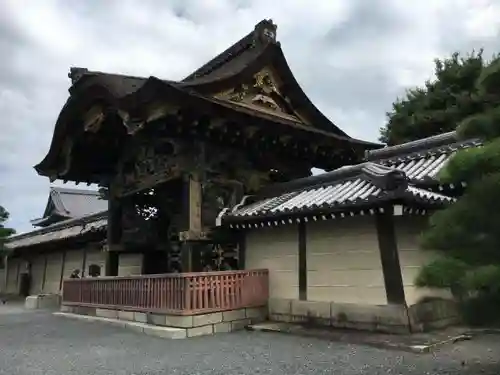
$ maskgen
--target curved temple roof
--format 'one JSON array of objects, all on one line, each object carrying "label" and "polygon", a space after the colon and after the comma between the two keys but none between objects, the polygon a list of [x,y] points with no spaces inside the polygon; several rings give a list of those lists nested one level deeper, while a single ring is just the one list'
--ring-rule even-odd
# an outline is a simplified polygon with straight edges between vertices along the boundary
[{"label": "curved temple roof", "polygon": [[[338,140],[348,148],[355,145],[362,149],[372,149],[381,147],[381,145],[352,138],[336,126],[317,109],[301,88],[291,71],[276,36],[277,27],[269,20],[263,20],[256,25],[254,29],[240,40],[181,81],[164,80],[153,77],[145,78],[89,71],[85,68],[71,68],[69,75],[71,79],[70,97],[61,112],[56,124],[50,149],[46,157],[35,168],[39,174],[54,177],[56,164],[65,147],[64,142],[78,132],[74,124],[82,123],[82,119],[74,119],[97,103],[104,103],[107,113],[114,111],[122,117],[126,126],[137,113],[144,113],[144,104],[158,100],[158,95],[163,95],[165,101],[183,103],[187,100],[194,100],[195,105],[206,108],[224,108],[228,111],[238,112],[248,116],[260,117],[264,120],[282,124],[301,132]],[[235,96],[243,93],[234,91],[241,87],[248,88],[256,87],[255,80],[257,76],[265,80],[269,96],[261,95],[257,98],[264,103],[271,101],[273,106],[283,107],[283,111],[273,111],[263,106],[246,105],[240,100],[231,99],[231,91]]]},{"label": "curved temple roof", "polygon": [[51,187],[47,204],[44,213],[42,217],[31,221],[32,225],[42,227],[58,222],[65,219],[82,217],[107,210],[107,201],[102,199],[98,191],[91,190],[73,189],[58,187]]}]

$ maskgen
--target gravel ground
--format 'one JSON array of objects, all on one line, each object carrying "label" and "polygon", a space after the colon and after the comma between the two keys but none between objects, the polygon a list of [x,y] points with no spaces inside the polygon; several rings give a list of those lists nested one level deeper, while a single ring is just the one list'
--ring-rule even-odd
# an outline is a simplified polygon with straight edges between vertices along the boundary
[{"label": "gravel ground", "polygon": [[173,341],[151,337],[101,323],[92,323],[56,317],[49,313],[27,312],[13,306],[0,306],[0,375],[62,375],[111,374],[115,375],[198,374],[244,375],[267,374],[357,374],[439,374],[500,375],[500,337],[489,335],[446,347],[432,354],[415,354],[381,350],[369,347],[329,342],[318,339],[294,337],[281,334],[254,332],[242,332]]}]

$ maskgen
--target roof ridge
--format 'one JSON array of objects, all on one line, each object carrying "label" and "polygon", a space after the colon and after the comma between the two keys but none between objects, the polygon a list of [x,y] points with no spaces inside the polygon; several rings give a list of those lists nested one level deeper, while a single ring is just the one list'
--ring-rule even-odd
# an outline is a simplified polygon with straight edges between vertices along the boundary
[{"label": "roof ridge", "polygon": [[374,150],[367,150],[365,153],[365,158],[367,161],[371,161],[410,153],[450,144],[455,143],[460,141],[456,131],[452,131],[420,139],[396,145],[392,146],[387,146],[383,148]]},{"label": "roof ridge", "polygon": [[108,210],[95,213],[81,217],[75,218],[71,218],[63,221],[57,222],[48,226],[33,230],[29,232],[23,233],[9,237],[6,242],[8,244],[9,242],[29,237],[33,235],[39,234],[43,234],[52,232],[58,229],[64,229],[81,223],[83,224],[87,224],[106,218],[107,220],[107,216]]},{"label": "roof ridge", "polygon": [[249,48],[253,48],[259,44],[265,44],[265,42],[276,41],[276,32],[277,26],[273,23],[271,19],[264,19],[255,25],[254,29],[225,50],[214,57],[183,79],[180,81],[186,83],[191,80],[204,76],[219,68],[238,55]]},{"label": "roof ridge", "polygon": [[95,70],[89,70],[88,68],[78,67],[70,67],[70,71],[67,76],[71,79],[73,85],[77,83],[82,77],[86,76],[97,75],[116,76],[125,78],[143,80],[147,80],[148,77],[117,73],[112,73],[103,71]]},{"label": "roof ridge", "polygon": [[54,186],[53,185],[50,189],[59,193],[71,194],[80,195],[90,195],[99,196],[100,194],[98,190],[83,189],[69,188]]},{"label": "roof ridge", "polygon": [[311,188],[317,186],[329,184],[360,176],[368,180],[378,187],[389,190],[394,190],[399,188],[408,186],[408,179],[405,172],[395,168],[368,161],[359,164],[346,166],[341,167],[332,171],[287,182],[270,186],[263,189],[255,195],[260,199],[289,192]]}]

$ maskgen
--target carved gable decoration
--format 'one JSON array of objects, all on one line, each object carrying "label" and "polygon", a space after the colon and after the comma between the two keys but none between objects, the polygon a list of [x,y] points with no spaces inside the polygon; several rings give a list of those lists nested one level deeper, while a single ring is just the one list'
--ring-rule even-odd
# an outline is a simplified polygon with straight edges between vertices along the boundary
[{"label": "carved gable decoration", "polygon": [[253,76],[251,82],[246,82],[238,85],[228,90],[223,91],[213,96],[217,99],[227,101],[259,111],[263,111],[295,121],[305,123],[295,112],[287,99],[282,94],[279,89],[271,69],[263,69]]}]

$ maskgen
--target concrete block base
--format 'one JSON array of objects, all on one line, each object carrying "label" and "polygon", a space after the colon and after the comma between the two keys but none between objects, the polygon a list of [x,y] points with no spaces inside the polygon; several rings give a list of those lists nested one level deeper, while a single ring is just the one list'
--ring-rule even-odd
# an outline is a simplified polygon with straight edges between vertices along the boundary
[{"label": "concrete block base", "polygon": [[210,335],[217,333],[225,333],[243,329],[249,325],[263,322],[267,320],[268,316],[268,312],[267,307],[254,307],[213,313],[182,316],[154,313],[139,312],[97,308],[76,306],[62,305],[61,312],[56,315],[68,317],[80,317],[89,321],[97,321],[104,322],[128,328],[135,331],[159,337],[170,338],[183,338]]},{"label": "concrete block base", "polygon": [[57,312],[53,315],[69,318],[82,320],[90,322],[101,322],[121,327],[127,328],[136,332],[143,333],[152,336],[173,339],[181,339],[186,338],[186,330],[175,328],[154,326],[142,323],[102,317],[96,316],[91,316],[69,313]]},{"label": "concrete block base", "polygon": [[411,332],[422,332],[438,328],[443,328],[457,322],[458,314],[453,301],[445,300],[436,300],[414,305],[409,308],[403,305],[368,305],[282,299],[269,299],[269,315],[271,321],[287,323],[298,323],[313,326],[327,326],[340,328],[403,334]]},{"label": "concrete block base", "polygon": [[41,294],[39,295],[33,295],[26,297],[25,304],[25,308],[30,310],[41,309],[58,309],[60,306],[60,296],[56,294]]}]

